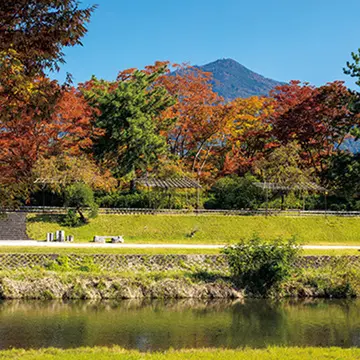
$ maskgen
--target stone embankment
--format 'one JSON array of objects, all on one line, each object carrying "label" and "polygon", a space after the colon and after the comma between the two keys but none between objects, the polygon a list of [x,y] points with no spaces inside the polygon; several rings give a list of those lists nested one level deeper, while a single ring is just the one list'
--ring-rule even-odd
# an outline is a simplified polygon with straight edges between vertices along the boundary
[{"label": "stone embankment", "polygon": [[[160,299],[171,298],[175,299],[186,298],[204,299],[227,298],[243,298],[243,293],[230,278],[226,257],[222,255],[119,255],[107,254],[91,255],[25,254],[0,254],[0,299],[136,299],[147,298]],[[356,296],[360,294],[357,281],[345,281],[341,273],[345,267],[358,272],[360,257],[356,256],[339,257],[321,256],[306,256],[298,258],[294,266],[316,272],[311,282],[306,278],[293,279],[283,287],[284,293],[279,296],[310,297],[341,297]],[[341,274],[333,273],[324,276],[323,270],[339,268]],[[316,283],[319,279],[321,273],[320,283]]]},{"label": "stone embankment", "polygon": [[[0,256],[0,270],[31,269],[35,267],[47,268],[50,263],[57,263],[61,264],[65,261],[71,269],[86,263],[90,263],[97,267],[99,271],[108,271],[112,272],[123,271],[145,272],[154,271],[200,271],[228,273],[229,269],[225,255],[179,255],[181,254],[157,255],[95,254],[86,255],[78,254],[69,254],[65,256],[57,254],[17,253],[2,253]],[[360,267],[360,256],[300,256],[294,265],[295,267],[304,268],[319,268],[330,265],[339,258],[345,259],[349,265],[356,268]]]},{"label": "stone embankment", "polygon": [[144,298],[161,299],[170,298],[174,299],[189,298],[205,299],[208,298],[214,299],[219,298],[242,298],[242,293],[236,290],[232,284],[224,282],[198,282],[194,283],[186,279],[164,279],[148,281],[144,279],[142,280],[129,279],[122,277],[86,276],[70,277],[55,274],[38,279],[35,279],[29,276],[18,278],[4,277],[0,278],[0,299],[64,299],[127,299]]}]

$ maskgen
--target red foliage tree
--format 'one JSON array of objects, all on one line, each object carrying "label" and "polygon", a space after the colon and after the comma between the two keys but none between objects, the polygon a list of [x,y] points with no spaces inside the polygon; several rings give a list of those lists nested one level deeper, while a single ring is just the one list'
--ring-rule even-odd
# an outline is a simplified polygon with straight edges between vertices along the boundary
[{"label": "red foliage tree", "polygon": [[314,171],[318,173],[322,171],[329,157],[334,150],[339,147],[354,125],[358,121],[349,110],[348,106],[351,96],[348,90],[342,82],[336,81],[317,88],[308,84],[302,84],[297,81],[292,81],[290,84],[281,86],[275,89],[272,94],[275,100],[274,113],[269,117],[269,121],[272,127],[272,135],[279,144],[284,145],[295,140],[301,147],[302,151],[301,155],[306,167],[312,167]]}]

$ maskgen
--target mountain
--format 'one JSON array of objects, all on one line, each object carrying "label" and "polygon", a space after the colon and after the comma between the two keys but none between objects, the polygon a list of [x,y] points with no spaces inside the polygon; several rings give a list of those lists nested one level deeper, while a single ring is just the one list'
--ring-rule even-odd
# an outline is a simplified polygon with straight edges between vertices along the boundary
[{"label": "mountain", "polygon": [[268,95],[269,91],[275,87],[284,84],[284,83],[267,78],[254,72],[232,59],[220,59],[205,65],[200,66],[196,66],[204,71],[213,73],[213,89],[226,100],[232,100],[238,97],[244,98],[256,95]]},{"label": "mountain", "polygon": [[[268,95],[269,93],[274,87],[285,84],[285,83],[266,78],[250,70],[233,59],[220,59],[208,64],[196,67],[202,70],[213,74],[213,90],[221,96],[227,101],[232,100],[239,97],[244,98],[257,95]],[[360,153],[360,140],[346,139],[341,146],[341,149],[346,149],[353,153]]]}]

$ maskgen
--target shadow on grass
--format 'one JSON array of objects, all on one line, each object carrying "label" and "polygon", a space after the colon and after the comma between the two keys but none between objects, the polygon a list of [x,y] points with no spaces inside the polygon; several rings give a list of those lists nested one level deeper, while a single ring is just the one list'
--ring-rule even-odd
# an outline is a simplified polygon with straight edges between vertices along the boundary
[{"label": "shadow on grass", "polygon": [[58,214],[41,214],[31,217],[27,218],[27,222],[30,223],[35,223],[39,222],[46,223],[55,223],[61,225],[63,222],[66,215]]}]

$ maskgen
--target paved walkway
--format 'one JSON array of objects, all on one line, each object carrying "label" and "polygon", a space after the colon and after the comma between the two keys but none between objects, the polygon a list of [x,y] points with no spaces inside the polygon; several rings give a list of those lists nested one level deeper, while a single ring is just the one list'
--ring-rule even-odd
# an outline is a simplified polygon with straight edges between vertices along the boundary
[{"label": "paved walkway", "polygon": [[[5,240],[0,242],[0,246],[21,247],[38,247],[61,248],[102,248],[147,249],[157,249],[155,248],[164,249],[222,249],[225,245],[196,244],[130,244],[114,244],[108,243],[104,244],[98,243],[68,243],[50,242],[27,240]],[[333,250],[360,250],[360,245],[305,245],[301,248],[306,249]]]}]

